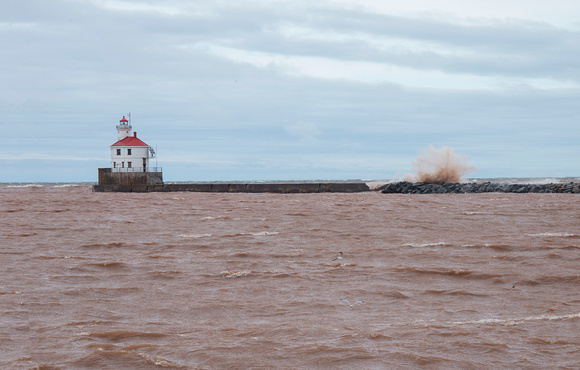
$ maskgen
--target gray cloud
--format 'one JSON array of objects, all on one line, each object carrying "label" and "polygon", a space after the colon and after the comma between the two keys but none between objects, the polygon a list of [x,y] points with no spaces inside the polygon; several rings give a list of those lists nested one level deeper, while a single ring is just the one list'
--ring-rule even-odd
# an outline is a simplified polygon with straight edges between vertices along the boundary
[{"label": "gray cloud", "polygon": [[[578,157],[577,104],[579,96],[579,31],[530,20],[456,19],[378,14],[357,8],[302,2],[253,2],[200,4],[182,1],[47,1],[31,0],[24,5],[22,1],[6,1],[0,15],[0,74],[3,84],[0,90],[0,123],[4,134],[0,141],[0,162],[11,163],[12,172],[0,182],[17,178],[24,167],[33,179],[35,160],[54,161],[79,170],[84,159],[90,169],[80,171],[83,180],[93,180],[95,162],[108,163],[108,147],[115,138],[114,126],[122,114],[132,111],[135,128],[147,143],[159,145],[160,161],[166,158],[170,175],[210,179],[241,176],[245,179],[347,177],[386,178],[409,170],[417,150],[428,145],[450,145],[484,165],[477,165],[481,176],[506,176],[513,168],[525,169],[529,175],[552,176],[578,171],[571,162],[559,160],[562,153]],[[364,83],[356,75],[365,74]]]}]

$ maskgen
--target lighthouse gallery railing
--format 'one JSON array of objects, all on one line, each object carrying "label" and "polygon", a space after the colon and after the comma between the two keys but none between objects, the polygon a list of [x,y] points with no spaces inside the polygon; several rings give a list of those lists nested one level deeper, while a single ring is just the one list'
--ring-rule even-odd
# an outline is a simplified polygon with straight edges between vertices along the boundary
[{"label": "lighthouse gallery railing", "polygon": [[113,167],[115,168],[111,168],[111,172],[162,172],[162,167],[147,167],[144,171],[143,167]]}]

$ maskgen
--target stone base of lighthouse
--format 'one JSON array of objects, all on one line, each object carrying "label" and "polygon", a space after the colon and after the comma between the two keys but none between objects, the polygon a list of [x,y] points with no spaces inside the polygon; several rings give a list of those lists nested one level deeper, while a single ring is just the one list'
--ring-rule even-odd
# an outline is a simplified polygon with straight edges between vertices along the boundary
[{"label": "stone base of lighthouse", "polygon": [[111,168],[98,168],[98,185],[100,186],[119,185],[132,187],[136,185],[156,185],[163,184],[163,179],[162,172],[113,172]]}]

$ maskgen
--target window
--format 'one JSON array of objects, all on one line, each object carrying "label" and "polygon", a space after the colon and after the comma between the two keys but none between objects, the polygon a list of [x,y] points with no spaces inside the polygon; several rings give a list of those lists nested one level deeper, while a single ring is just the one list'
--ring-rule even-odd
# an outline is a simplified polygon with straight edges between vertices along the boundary
[{"label": "window", "polygon": [[132,166],[132,162],[127,162],[128,168],[131,168]]},{"label": "window", "polygon": [[121,155],[121,149],[116,149],[116,153],[117,155]]},{"label": "window", "polygon": [[117,166],[116,167],[117,163],[115,162],[113,162],[113,168],[116,168]]},{"label": "window", "polygon": [[132,153],[131,154],[132,150],[133,149],[127,149],[127,155],[131,155]]},{"label": "window", "polygon": [[122,162],[122,168],[124,168],[124,162]]}]

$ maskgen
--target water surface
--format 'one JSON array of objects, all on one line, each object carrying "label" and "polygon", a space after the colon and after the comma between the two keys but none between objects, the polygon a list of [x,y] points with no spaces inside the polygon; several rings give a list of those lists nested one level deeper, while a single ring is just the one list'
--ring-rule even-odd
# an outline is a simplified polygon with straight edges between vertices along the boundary
[{"label": "water surface", "polygon": [[[0,185],[1,248],[0,289],[0,367],[22,369],[45,366],[59,368],[345,368],[579,368],[580,335],[580,196],[569,194],[467,194],[413,195],[369,193],[341,194],[92,193],[88,185],[5,185]],[[365,301],[352,307],[341,299]],[[343,259],[332,261],[342,251]]]}]

